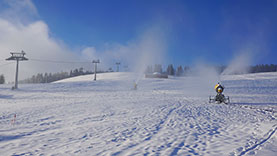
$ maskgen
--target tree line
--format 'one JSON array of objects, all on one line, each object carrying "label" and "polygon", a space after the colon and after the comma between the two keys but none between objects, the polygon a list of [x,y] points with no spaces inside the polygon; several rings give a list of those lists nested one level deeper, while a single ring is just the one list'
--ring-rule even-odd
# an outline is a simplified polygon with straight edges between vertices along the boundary
[{"label": "tree line", "polygon": [[[162,65],[158,64],[157,64],[153,66],[147,66],[145,73],[150,74],[148,73],[153,73],[158,72],[158,73],[170,75],[175,76],[185,76],[191,73],[193,69],[192,69],[188,66],[177,66],[177,68],[174,68],[173,64],[169,64],[166,69],[167,70],[163,70]],[[266,64],[258,64],[260,65],[250,66],[249,69],[249,73],[253,73],[268,72],[277,72],[277,65],[271,64],[270,65]],[[214,67],[219,74],[220,74],[228,67],[226,66],[214,66]]]},{"label": "tree line", "polygon": [[250,67],[250,71],[248,72],[252,73],[267,72],[277,72],[277,65],[271,64],[270,65],[266,64],[259,64],[261,65],[252,66]]},{"label": "tree line", "polygon": [[167,69],[165,70],[163,70],[162,65],[158,64],[156,64],[156,65],[153,66],[155,67],[151,66],[153,65],[147,66],[145,73],[148,74],[154,73],[157,72],[162,74],[173,75],[179,76],[183,76],[187,75],[190,71],[190,67],[188,66],[183,66],[185,67],[179,66],[178,66],[176,70],[173,65],[173,64],[168,65]]},{"label": "tree line", "polygon": [[30,78],[29,78],[19,81],[21,83],[49,83],[60,80],[72,77],[84,75],[93,74],[93,72],[89,71],[84,71],[83,67],[78,69],[76,69],[69,71],[71,72],[66,72],[48,73],[40,73],[36,75],[34,75]]},{"label": "tree line", "polygon": [[[47,73],[40,73],[24,80],[19,81],[19,83],[49,83],[63,79],[82,75],[93,74],[93,72],[89,71],[84,71],[84,69],[82,68],[77,68],[68,72]],[[147,66],[145,73],[149,74],[150,73],[158,72],[158,73],[170,75],[175,76],[185,76],[191,73],[192,69],[188,66],[177,66],[177,68],[174,67],[173,64],[169,64],[166,69],[165,71],[160,64],[157,64],[153,66]],[[266,64],[258,64],[260,65],[250,66],[249,69],[249,73],[270,72],[277,72],[277,65],[271,64],[270,65]],[[226,68],[228,66],[215,66],[215,67],[219,74],[223,72]],[[4,84],[5,82],[5,77],[2,73],[0,76],[0,84]],[[98,72],[103,74],[103,71]],[[113,70],[109,71],[112,72],[112,71]]]}]

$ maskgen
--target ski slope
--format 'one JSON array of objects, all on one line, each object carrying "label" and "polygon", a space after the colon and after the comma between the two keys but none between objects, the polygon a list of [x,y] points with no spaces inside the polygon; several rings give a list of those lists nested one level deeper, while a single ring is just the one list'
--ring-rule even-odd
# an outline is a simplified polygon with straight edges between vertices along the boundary
[{"label": "ski slope", "polygon": [[[10,85],[0,86],[0,155],[6,156],[13,155],[100,155],[166,155],[170,156],[179,155],[185,156],[200,155],[211,155],[215,156],[230,155],[261,155],[272,156],[277,154],[277,124],[276,120],[277,102],[277,73],[269,73],[238,75],[225,75],[220,78],[225,88],[224,94],[230,96],[231,104],[208,104],[208,95],[215,95],[213,88],[216,82],[212,82],[199,77],[190,77],[162,79],[146,79],[131,73],[105,73],[97,75],[97,81],[93,81],[94,75],[81,76],[64,80],[49,84],[30,84],[20,85],[18,90],[12,90]],[[138,89],[133,91],[133,84],[138,80]]]}]

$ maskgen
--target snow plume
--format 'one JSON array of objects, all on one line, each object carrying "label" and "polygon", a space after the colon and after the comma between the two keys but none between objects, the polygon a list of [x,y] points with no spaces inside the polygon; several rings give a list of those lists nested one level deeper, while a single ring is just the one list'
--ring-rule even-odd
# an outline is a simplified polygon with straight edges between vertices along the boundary
[{"label": "snow plume", "polygon": [[213,88],[219,81],[220,83],[220,78],[219,74],[214,66],[202,62],[198,62],[192,67],[191,71],[192,71],[188,76],[184,82],[184,90],[185,94],[201,96],[201,95],[206,96],[213,94]]},{"label": "snow plume", "polygon": [[239,74],[244,74],[249,72],[249,67],[251,63],[252,59],[251,51],[249,49],[241,51],[238,55],[237,54],[234,58],[224,71],[223,70],[222,75]]},{"label": "snow plume", "polygon": [[157,28],[158,27],[153,27],[145,32],[140,39],[139,43],[137,46],[136,52],[138,56],[139,57],[133,58],[135,61],[136,62],[135,71],[140,74],[140,75],[136,81],[137,84],[139,80],[143,74],[147,66],[147,65],[158,64],[162,64],[162,61],[163,63],[166,52],[166,44],[164,34],[161,29]]},{"label": "snow plume", "polygon": [[94,47],[87,47],[82,50],[82,57],[89,59],[96,59],[94,58],[100,59],[101,63],[100,66],[102,69],[106,69],[110,67],[114,67],[116,62],[121,62],[121,68],[125,63],[130,69],[130,70],[140,74],[139,75],[136,81],[137,82],[139,81],[148,65],[158,64],[162,64],[166,51],[165,33],[163,31],[160,26],[153,26],[146,30],[140,35],[135,39],[131,41],[124,45],[120,44],[106,44],[103,50],[98,50]]}]

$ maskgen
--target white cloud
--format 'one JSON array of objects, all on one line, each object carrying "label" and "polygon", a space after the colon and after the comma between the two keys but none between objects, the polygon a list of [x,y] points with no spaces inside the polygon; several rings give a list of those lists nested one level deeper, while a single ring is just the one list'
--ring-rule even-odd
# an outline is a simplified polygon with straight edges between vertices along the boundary
[{"label": "white cloud", "polygon": [[77,57],[61,42],[49,36],[49,30],[47,25],[45,22],[38,20],[30,20],[37,15],[37,11],[33,3],[29,0],[23,0],[19,1],[15,0],[9,0],[4,2],[8,7],[4,9],[0,12],[0,72],[5,75],[7,81],[9,82],[14,80],[15,70],[15,64],[13,64],[2,66],[8,63],[5,59],[11,56],[9,52],[21,52],[23,49],[26,53],[26,57],[30,59],[29,61],[20,62],[19,79],[23,79],[29,77],[34,74],[46,72],[52,72],[57,71],[66,70],[73,66],[72,64],[56,64],[44,62],[45,63],[37,62],[33,61],[34,58],[38,59],[61,60],[76,60]]},{"label": "white cloud", "polygon": [[6,7],[5,8],[1,8],[0,14],[0,18],[8,19],[11,22],[19,24],[20,23],[25,23],[25,24],[29,22],[39,16],[36,8],[34,4],[33,4],[31,0],[4,0],[3,3]]},{"label": "white cloud", "polygon": [[[10,57],[10,52],[21,52],[22,49],[27,53],[26,57],[30,59],[30,61],[20,62],[20,75],[21,79],[24,78],[29,77],[33,74],[44,72],[49,72],[65,70],[72,66],[72,64],[58,64],[46,62],[36,62],[32,59],[55,60],[64,60],[62,61],[71,60],[76,60],[76,56],[62,44],[49,36],[49,31],[47,25],[42,21],[37,21],[27,25],[16,25],[4,19],[0,19],[0,55],[3,65],[3,60]],[[14,74],[14,66],[10,65],[2,68],[1,70],[5,75],[8,81],[13,80]]]}]

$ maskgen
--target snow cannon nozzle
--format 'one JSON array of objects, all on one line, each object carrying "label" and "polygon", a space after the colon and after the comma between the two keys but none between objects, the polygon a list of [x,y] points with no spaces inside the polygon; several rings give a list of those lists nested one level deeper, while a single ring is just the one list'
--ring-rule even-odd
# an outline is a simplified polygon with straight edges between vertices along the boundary
[{"label": "snow cannon nozzle", "polygon": [[219,83],[215,85],[215,91],[218,93],[223,93],[224,87]]}]

